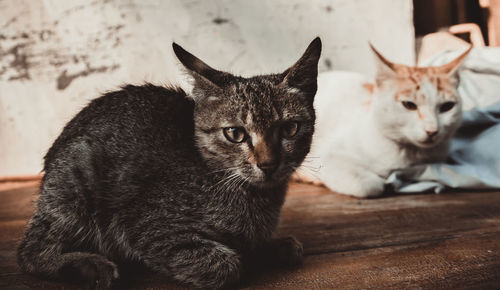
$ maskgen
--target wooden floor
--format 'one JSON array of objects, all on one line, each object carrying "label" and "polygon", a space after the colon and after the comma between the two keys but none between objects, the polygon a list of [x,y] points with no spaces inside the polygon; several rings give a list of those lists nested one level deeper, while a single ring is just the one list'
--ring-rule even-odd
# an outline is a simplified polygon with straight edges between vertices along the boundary
[{"label": "wooden floor", "polygon": [[[402,195],[366,200],[360,200],[332,193],[323,188],[304,184],[292,184],[284,208],[278,232],[280,236],[293,235],[303,242],[306,256],[303,266],[293,270],[276,269],[251,273],[242,283],[241,288],[256,289],[268,288],[287,289],[308,289],[331,288],[340,289],[359,288],[400,289],[405,288],[444,289],[467,289],[471,288],[500,289],[500,192],[457,192],[437,195],[433,194]],[[27,187],[0,191],[0,289],[74,289],[69,285],[48,282],[20,273],[15,258],[15,246],[23,231],[23,227],[33,210],[31,203],[36,197],[36,186]],[[172,284],[157,275],[144,274],[126,283],[128,287],[134,289],[173,289]]]}]

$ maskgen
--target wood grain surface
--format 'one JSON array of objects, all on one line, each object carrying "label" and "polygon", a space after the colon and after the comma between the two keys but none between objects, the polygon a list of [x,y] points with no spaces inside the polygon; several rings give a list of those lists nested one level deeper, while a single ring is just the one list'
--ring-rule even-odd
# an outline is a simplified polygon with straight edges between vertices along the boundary
[{"label": "wood grain surface", "polygon": [[[364,288],[387,289],[468,289],[473,288],[500,289],[500,192],[455,192],[444,194],[397,195],[374,199],[360,200],[333,193],[322,187],[293,183],[287,197],[277,235],[282,236],[293,235],[303,242],[306,255],[304,265],[295,269],[275,269],[263,267],[248,274],[241,283],[240,289],[355,289]],[[21,273],[16,263],[15,254],[16,245],[33,210],[33,202],[37,197],[37,186],[30,185],[29,187],[0,191],[0,289],[77,289],[70,285],[46,281]],[[144,273],[136,275],[127,274],[128,279],[122,281],[118,288],[141,289],[180,289],[158,274]]]}]

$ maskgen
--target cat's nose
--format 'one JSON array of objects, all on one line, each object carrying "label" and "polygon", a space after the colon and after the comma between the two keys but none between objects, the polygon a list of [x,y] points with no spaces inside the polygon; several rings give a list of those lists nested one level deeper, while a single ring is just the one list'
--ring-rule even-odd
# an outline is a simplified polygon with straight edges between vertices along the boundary
[{"label": "cat's nose", "polygon": [[438,130],[427,131],[426,129],[426,134],[427,134],[429,138],[431,138],[437,135],[438,134]]},{"label": "cat's nose", "polygon": [[267,162],[257,163],[257,167],[259,167],[266,175],[270,175],[271,174],[277,169],[278,165],[278,163],[273,161],[269,162]]}]

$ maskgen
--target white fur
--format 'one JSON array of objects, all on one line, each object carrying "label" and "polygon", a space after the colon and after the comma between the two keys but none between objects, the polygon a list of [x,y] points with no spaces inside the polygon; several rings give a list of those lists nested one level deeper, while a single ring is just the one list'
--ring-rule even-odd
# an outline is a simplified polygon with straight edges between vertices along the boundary
[{"label": "white fur", "polygon": [[[424,79],[418,92],[426,95],[426,102],[417,104],[423,116],[420,120],[417,112],[406,109],[400,102],[404,99],[396,100],[390,88],[372,94],[364,85],[371,82],[358,73],[336,71],[323,73],[318,76],[318,91],[315,98],[315,107],[317,114],[317,124],[311,151],[303,166],[299,170],[299,178],[315,182],[319,181],[335,192],[361,197],[377,196],[383,192],[385,180],[392,171],[420,163],[438,160],[445,158],[449,147],[449,140],[461,121],[461,100],[449,112],[439,113],[439,106],[446,101],[433,85]],[[438,129],[438,134],[432,144],[423,143],[427,138],[426,130],[430,131]]]}]

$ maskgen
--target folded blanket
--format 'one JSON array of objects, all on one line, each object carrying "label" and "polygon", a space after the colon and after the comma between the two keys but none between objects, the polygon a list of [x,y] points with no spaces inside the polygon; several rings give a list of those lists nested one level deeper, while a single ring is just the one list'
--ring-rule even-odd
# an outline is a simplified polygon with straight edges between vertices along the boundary
[{"label": "folded blanket", "polygon": [[[464,103],[463,122],[452,141],[450,153],[446,161],[442,163],[416,166],[402,170],[393,172],[385,182],[397,192],[407,193],[412,192],[433,191],[437,193],[447,188],[477,189],[500,188],[500,48],[485,47],[473,49],[464,63],[459,73],[460,80],[458,91]],[[446,63],[457,56],[458,52],[452,51],[444,52],[429,60],[425,65],[438,65]]]}]

